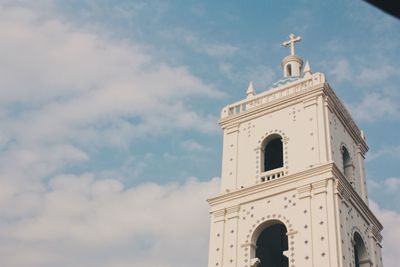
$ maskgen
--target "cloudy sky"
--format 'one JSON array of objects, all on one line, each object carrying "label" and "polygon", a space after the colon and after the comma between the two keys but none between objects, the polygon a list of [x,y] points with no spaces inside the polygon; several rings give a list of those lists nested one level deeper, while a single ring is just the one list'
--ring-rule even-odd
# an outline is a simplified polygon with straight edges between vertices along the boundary
[{"label": "cloudy sky", "polygon": [[207,258],[209,217],[205,199],[218,191],[221,159],[221,132],[217,123],[220,110],[224,105],[243,98],[249,81],[253,80],[257,92],[262,92],[281,77],[280,62],[288,51],[279,44],[292,32],[304,37],[297,49],[298,54],[309,61],[313,70],[325,73],[329,82],[343,100],[366,135],[370,149],[366,164],[371,205],[384,225],[384,261],[387,266],[395,266],[400,260],[398,248],[400,237],[400,140],[399,136],[400,126],[400,21],[359,1],[277,1],[273,4],[269,1],[219,1],[43,0],[0,0],[0,266],[11,267],[82,267],[86,266],[117,267],[137,266],[156,267],[206,266]]}]

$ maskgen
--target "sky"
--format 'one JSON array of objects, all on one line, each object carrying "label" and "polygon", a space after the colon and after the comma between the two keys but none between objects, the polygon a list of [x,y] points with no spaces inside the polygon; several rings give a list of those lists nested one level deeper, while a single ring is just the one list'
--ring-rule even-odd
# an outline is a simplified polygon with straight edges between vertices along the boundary
[{"label": "sky", "polygon": [[45,0],[0,0],[0,266],[13,267],[82,267],[86,266],[115,267],[137,266],[156,267],[207,266],[209,220],[207,198],[218,193],[221,159],[222,135],[218,123],[220,111],[225,105],[244,98],[249,81],[253,81],[256,91],[261,93],[282,77],[280,62],[289,51],[280,45],[292,32],[304,38],[296,48],[297,54],[309,61],[313,71],[325,73],[329,83],[343,101],[366,136],[370,150],[365,160],[371,207],[384,225],[383,258],[385,266],[395,266],[400,260],[399,246],[400,234],[400,166],[400,90],[400,21],[361,1],[217,1]]}]

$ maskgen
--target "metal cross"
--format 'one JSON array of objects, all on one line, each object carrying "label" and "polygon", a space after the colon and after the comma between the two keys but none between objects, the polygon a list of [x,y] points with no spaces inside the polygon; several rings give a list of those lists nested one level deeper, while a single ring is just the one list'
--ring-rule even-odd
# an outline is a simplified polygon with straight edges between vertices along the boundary
[{"label": "metal cross", "polygon": [[295,51],[294,46],[295,42],[300,42],[302,40],[301,36],[295,37],[295,36],[293,33],[289,35],[289,40],[287,41],[285,41],[281,44],[286,47],[289,46],[290,46],[290,53],[291,55],[295,55]]}]

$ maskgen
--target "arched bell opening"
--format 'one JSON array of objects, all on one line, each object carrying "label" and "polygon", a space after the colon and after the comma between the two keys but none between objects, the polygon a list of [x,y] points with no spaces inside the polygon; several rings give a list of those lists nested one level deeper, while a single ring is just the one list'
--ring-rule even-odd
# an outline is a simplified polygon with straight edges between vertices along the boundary
[{"label": "arched bell opening", "polygon": [[353,176],[353,164],[351,160],[350,154],[349,154],[348,150],[344,144],[341,148],[343,171],[344,176],[348,179],[350,183],[354,185]]},{"label": "arched bell opening", "polygon": [[284,252],[288,250],[288,245],[287,228],[282,222],[273,220],[266,222],[257,228],[253,235],[252,241],[254,245],[254,250],[252,254],[253,257],[252,262],[253,263],[252,267],[288,267],[289,262],[288,257],[284,255]]},{"label": "arched bell opening", "polygon": [[272,134],[274,135],[269,136],[263,141],[262,146],[262,163],[263,161],[262,171],[265,172],[275,169],[283,167],[283,145],[282,138],[281,136],[277,134]]},{"label": "arched bell opening", "polygon": [[363,240],[359,233],[355,232],[353,237],[354,253],[354,255],[355,267],[370,267],[370,261],[368,257],[368,253],[367,253],[365,245]]}]

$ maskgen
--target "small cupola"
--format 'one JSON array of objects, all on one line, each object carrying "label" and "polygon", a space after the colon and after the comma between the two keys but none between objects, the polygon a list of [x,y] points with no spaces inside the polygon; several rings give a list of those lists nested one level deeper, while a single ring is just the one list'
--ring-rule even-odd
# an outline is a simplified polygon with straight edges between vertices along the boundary
[{"label": "small cupola", "polygon": [[282,61],[282,65],[284,77],[300,77],[301,73],[301,69],[303,64],[303,62],[302,58],[296,55],[294,46],[295,42],[300,42],[302,38],[299,36],[295,37],[293,33],[289,35],[289,40],[283,42],[282,45],[286,47],[290,47],[290,55],[286,56]]}]

